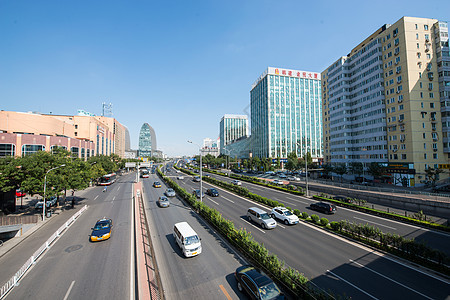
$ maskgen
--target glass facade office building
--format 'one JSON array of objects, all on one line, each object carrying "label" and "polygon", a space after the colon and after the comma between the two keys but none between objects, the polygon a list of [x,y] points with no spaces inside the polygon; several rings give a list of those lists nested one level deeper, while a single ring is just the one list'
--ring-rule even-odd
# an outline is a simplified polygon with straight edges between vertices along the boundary
[{"label": "glass facade office building", "polygon": [[153,151],[157,150],[156,141],[156,135],[154,130],[148,123],[144,123],[141,128],[139,136],[139,156],[144,157],[149,157],[153,156]]},{"label": "glass facade office building", "polygon": [[298,156],[303,156],[308,151],[313,158],[322,158],[322,124],[320,73],[269,67],[257,80],[252,86],[251,95],[251,150],[252,156],[256,156],[261,158],[272,157],[286,158],[289,153],[296,152]]},{"label": "glass facade office building", "polygon": [[227,155],[228,152],[224,150],[227,146],[229,144],[243,137],[248,137],[248,117],[245,115],[235,115],[227,114],[222,117],[220,124],[220,150],[221,154]]}]

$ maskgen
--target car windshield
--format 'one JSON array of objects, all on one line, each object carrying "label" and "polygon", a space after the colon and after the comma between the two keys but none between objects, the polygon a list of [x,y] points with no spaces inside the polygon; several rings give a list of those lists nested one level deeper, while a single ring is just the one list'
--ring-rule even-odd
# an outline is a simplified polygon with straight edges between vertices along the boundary
[{"label": "car windshield", "polygon": [[280,289],[277,287],[275,283],[271,282],[270,284],[260,287],[259,290],[261,297],[261,299],[271,299],[277,296],[281,293]]},{"label": "car windshield", "polygon": [[199,242],[199,240],[198,236],[195,235],[195,236],[186,237],[185,240],[185,245],[189,245],[194,244]]},{"label": "car windshield", "polygon": [[270,216],[266,213],[260,215],[261,219],[266,220],[266,219],[270,219]]},{"label": "car windshield", "polygon": [[291,211],[285,211],[284,214],[285,216],[289,216],[293,215]]},{"label": "car windshield", "polygon": [[94,228],[94,230],[99,230],[107,228],[109,228],[109,223],[105,222],[100,222],[102,223],[97,223]]}]

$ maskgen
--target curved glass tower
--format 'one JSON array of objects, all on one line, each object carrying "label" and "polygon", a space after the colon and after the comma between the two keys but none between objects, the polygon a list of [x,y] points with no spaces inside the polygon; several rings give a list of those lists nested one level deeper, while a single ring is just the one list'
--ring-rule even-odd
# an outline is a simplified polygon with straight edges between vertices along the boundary
[{"label": "curved glass tower", "polygon": [[154,130],[148,123],[144,123],[141,128],[139,136],[139,156],[144,157],[151,157],[153,153],[157,148],[156,141],[156,135]]}]

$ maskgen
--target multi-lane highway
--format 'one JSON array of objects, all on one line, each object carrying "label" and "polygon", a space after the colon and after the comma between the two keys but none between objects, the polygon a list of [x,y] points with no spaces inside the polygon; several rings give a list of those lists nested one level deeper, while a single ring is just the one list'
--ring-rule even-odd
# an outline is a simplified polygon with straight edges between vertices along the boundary
[{"label": "multi-lane highway", "polygon": [[[432,248],[442,251],[450,257],[450,247],[448,247],[450,240],[450,234],[433,230],[384,218],[341,207],[337,207],[337,212],[332,215],[327,215],[314,211],[309,208],[310,204],[319,201],[312,199],[298,196],[259,185],[257,185],[242,181],[242,186],[246,188],[251,192],[280,202],[294,209],[298,209],[303,212],[307,212],[309,215],[316,214],[321,217],[325,217],[331,221],[337,221],[346,220],[357,223],[366,224],[380,228],[382,232],[396,234],[423,242]],[[214,174],[208,174],[217,179],[230,183],[232,179]]]},{"label": "multi-lane highway", "polygon": [[[144,187],[144,197],[148,221],[156,258],[166,299],[246,299],[237,289],[234,273],[237,267],[245,263],[240,257],[228,247],[224,240],[219,236],[192,210],[176,197],[169,198],[170,208],[160,208],[156,202],[166,189],[165,184],[160,188],[152,188],[152,183],[159,178],[150,174],[150,178],[142,179]],[[187,221],[201,238],[202,251],[200,255],[190,258],[185,258],[172,236],[174,223]]]},{"label": "multi-lane highway", "polygon": [[[134,258],[132,250],[132,185],[136,177],[135,173],[120,177],[105,193],[102,187],[95,187],[85,190],[77,206],[86,204],[89,208],[65,232],[25,275],[14,289],[8,295],[6,299],[134,299]],[[177,198],[170,198],[171,206],[167,208],[158,208],[156,201],[166,189],[164,182],[162,188],[154,188],[150,185],[159,178],[152,174],[149,179],[143,179],[145,207],[164,292],[165,299],[246,299],[237,289],[234,274],[235,269],[245,263],[213,230]],[[52,218],[38,230],[0,259],[1,271],[1,279],[5,281],[10,278],[25,261],[54,233],[55,229],[65,222],[68,211]],[[202,239],[203,252],[199,256],[185,259],[172,237],[173,225],[181,221],[187,221],[196,231]],[[110,240],[94,243],[88,241],[91,229],[97,220],[105,216],[112,219],[114,224]]]},{"label": "multi-lane highway", "polygon": [[[398,298],[421,299],[447,299],[450,295],[450,284],[448,280],[422,269],[418,269],[400,260],[328,233],[320,229],[303,222],[297,225],[289,226],[279,223],[275,230],[264,230],[252,223],[249,223],[245,217],[248,207],[257,206],[268,210],[270,209],[218,188],[221,196],[212,198],[207,195],[204,199],[205,203],[221,212],[223,216],[233,221],[238,228],[242,227],[250,231],[256,240],[263,244],[272,252],[285,261],[288,265],[297,269],[321,287],[340,295],[344,295],[357,299],[389,299]],[[277,192],[272,197],[292,207],[305,211],[311,200]],[[190,192],[194,189],[198,189],[198,183],[192,181],[190,176],[186,176],[184,180],[177,180],[180,185]],[[258,193],[267,192],[264,188],[257,187]],[[205,189],[212,185],[203,182]],[[338,213],[346,211],[339,208]],[[380,224],[384,220],[377,220]],[[246,187],[252,188],[245,183]],[[365,214],[363,218],[369,217]],[[449,239],[445,236],[447,243]]]},{"label": "multi-lane highway", "polygon": [[[7,297],[7,299],[128,299],[133,291],[130,287],[130,281],[134,276],[134,270],[130,268],[133,257],[131,253],[131,199],[132,187],[130,179],[132,175],[120,177],[116,183],[109,187],[107,192],[102,192],[103,187],[96,187],[86,190],[78,204],[87,204],[88,208],[36,263],[20,282],[19,286],[15,287]],[[89,242],[89,236],[95,221],[105,216],[114,221],[112,236],[109,240],[95,243]],[[28,258],[18,249],[14,249],[11,254],[17,257],[22,256],[24,261]],[[46,223],[39,231],[45,232]],[[54,232],[47,231],[48,236]],[[54,220],[61,216],[53,216]]]}]

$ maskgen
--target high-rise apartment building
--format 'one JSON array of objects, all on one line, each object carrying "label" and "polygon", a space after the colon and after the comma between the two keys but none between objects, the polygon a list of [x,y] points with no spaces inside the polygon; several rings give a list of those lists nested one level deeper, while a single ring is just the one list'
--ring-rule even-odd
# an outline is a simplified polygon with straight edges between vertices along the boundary
[{"label": "high-rise apartment building", "polygon": [[384,25],[358,45],[346,56],[342,57],[322,72],[324,156],[325,162],[333,164],[340,163],[362,162],[367,169],[368,163],[375,162],[383,163],[386,167],[386,175],[395,185],[416,186],[428,180],[425,170],[431,168],[437,169],[448,166],[449,156],[447,113],[450,109],[449,93],[450,89],[450,72],[447,23],[432,19],[404,17],[392,25]]},{"label": "high-rise apartment building", "polygon": [[154,130],[148,123],[144,123],[141,128],[139,136],[139,156],[144,157],[151,157],[155,154],[153,152],[157,150],[156,139],[156,135]]},{"label": "high-rise apartment building", "polygon": [[296,152],[298,156],[304,156],[308,151],[315,160],[322,157],[322,118],[320,74],[313,72],[309,72],[279,68],[269,67],[255,82],[250,93],[251,99],[251,155],[259,157],[286,158],[290,152]]},{"label": "high-rise apartment building", "polygon": [[239,139],[243,137],[248,137],[248,117],[245,115],[238,115],[226,114],[221,118],[220,125],[220,154],[226,154],[226,146],[234,141]]}]

